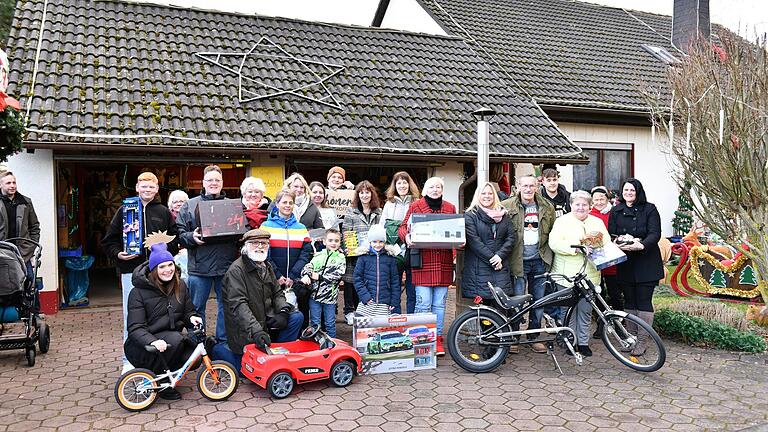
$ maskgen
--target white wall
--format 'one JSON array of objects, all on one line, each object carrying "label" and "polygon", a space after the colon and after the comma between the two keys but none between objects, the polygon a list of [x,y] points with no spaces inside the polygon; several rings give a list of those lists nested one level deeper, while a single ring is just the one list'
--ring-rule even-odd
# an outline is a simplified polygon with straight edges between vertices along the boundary
[{"label": "white wall", "polygon": [[[671,236],[673,233],[671,221],[677,208],[678,189],[672,178],[671,162],[666,153],[662,151],[659,134],[656,135],[657,141],[653,143],[650,127],[613,126],[569,123],[559,123],[559,127],[571,140],[582,142],[633,144],[633,166],[634,177],[641,181],[645,189],[648,200],[656,205],[661,215],[662,230],[663,236]],[[570,180],[572,186],[572,169]]]},{"label": "white wall", "polygon": [[44,291],[55,291],[58,287],[58,264],[56,203],[55,190],[55,167],[51,150],[43,150],[37,149],[34,154],[23,152],[9,158],[7,165],[16,177],[18,192],[28,197],[32,200],[41,228],[40,242],[42,247],[42,263],[37,276],[43,278]]},{"label": "white wall", "polygon": [[[463,181],[463,169],[461,164],[457,162],[447,162],[444,166],[436,167],[434,176],[443,178],[445,184],[443,194],[443,198],[456,206],[458,211],[460,211],[459,194],[459,188]],[[466,191],[466,193],[473,194],[474,190],[470,191]],[[418,185],[419,187],[423,187],[423,185]]]}]

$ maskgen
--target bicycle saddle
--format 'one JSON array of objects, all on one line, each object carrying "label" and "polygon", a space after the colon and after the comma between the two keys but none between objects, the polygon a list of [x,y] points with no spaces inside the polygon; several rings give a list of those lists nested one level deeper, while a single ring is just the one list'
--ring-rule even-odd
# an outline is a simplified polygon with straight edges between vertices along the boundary
[{"label": "bicycle saddle", "polygon": [[492,294],[496,300],[504,309],[508,310],[512,309],[516,309],[534,298],[531,294],[525,294],[523,295],[510,297],[499,287],[495,286],[489,282],[488,284]]}]

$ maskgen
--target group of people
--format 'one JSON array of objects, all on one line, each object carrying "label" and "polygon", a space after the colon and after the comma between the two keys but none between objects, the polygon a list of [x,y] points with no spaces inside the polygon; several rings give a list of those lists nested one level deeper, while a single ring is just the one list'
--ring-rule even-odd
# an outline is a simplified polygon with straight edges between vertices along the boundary
[{"label": "group of people", "polygon": [[[205,322],[210,290],[215,290],[217,310],[215,345],[208,346],[214,356],[239,365],[245,344],[294,340],[306,325],[322,325],[330,335],[335,337],[338,293],[343,288],[343,315],[350,326],[356,314],[375,314],[433,312],[437,317],[436,352],[443,355],[443,324],[448,287],[454,282],[454,251],[447,249],[417,249],[411,247],[409,215],[431,213],[456,214],[457,207],[443,198],[444,181],[437,177],[428,178],[420,191],[410,174],[401,171],[394,175],[382,205],[377,188],[368,181],[350,184],[342,167],[330,168],[325,184],[307,181],[300,173],[290,175],[272,201],[267,195],[263,180],[249,176],[241,182],[241,202],[250,230],[239,239],[203,239],[194,211],[201,201],[225,199],[222,170],[213,165],[204,168],[202,194],[190,199],[182,190],[170,193],[167,207],[159,201],[157,179],[151,172],[139,175],[135,189],[142,202],[143,237],[159,231],[175,238],[171,241],[152,245],[151,250],[138,256],[123,253],[120,208],[102,242],[106,253],[117,261],[124,293],[125,321],[125,367],[159,367],[141,351],[146,344],[155,345],[171,366],[182,360],[187,346],[166,333],[180,333],[182,327]],[[569,246],[578,242],[589,232],[599,231],[607,239],[612,235],[631,235],[634,240],[621,246],[630,260],[600,274],[591,263],[587,269],[592,282],[606,286],[612,306],[635,312],[648,322],[654,317],[650,299],[662,265],[657,245],[660,235],[660,218],[653,204],[648,203],[639,180],[628,179],[616,206],[611,207],[607,188],[601,187],[569,194],[558,182],[557,170],[544,170],[542,186],[534,176],[520,176],[516,193],[501,202],[495,183],[480,184],[469,207],[465,210],[466,242],[461,294],[493,301],[486,282],[495,284],[514,296],[528,292],[537,299],[546,295],[543,280],[534,277],[548,271],[574,275],[583,262]],[[580,304],[575,318],[579,352],[589,356],[589,306]],[[328,191],[341,189],[355,191],[351,206],[342,216],[327,205]],[[528,328],[540,328],[543,310],[533,310]],[[531,346],[535,352],[547,352],[543,344],[532,341]],[[561,321],[561,310],[545,311]],[[405,309],[400,308],[403,291],[405,295]],[[173,391],[162,396],[177,399]],[[174,261],[184,267],[182,276]],[[310,237],[317,229],[324,234]]]},{"label": "group of people", "polygon": [[[486,283],[501,287],[510,295],[532,294],[534,302],[547,295],[545,279],[536,277],[548,272],[574,276],[581,270],[585,258],[571,245],[577,245],[588,236],[597,233],[605,241],[616,239],[619,248],[627,254],[627,261],[600,271],[588,260],[586,268],[587,276],[594,284],[605,288],[607,301],[614,309],[627,311],[652,324],[654,314],[651,300],[655,287],[663,276],[663,266],[658,243],[661,237],[660,216],[655,206],[647,201],[642,184],[636,179],[630,178],[623,183],[620,196],[616,196],[616,205],[611,205],[611,195],[605,186],[597,186],[588,191],[568,192],[559,182],[559,173],[554,169],[544,169],[541,182],[532,175],[519,177],[516,194],[500,202],[494,183],[480,184],[471,206],[464,212],[467,240],[461,288],[463,296],[470,298],[480,296],[488,303],[496,303]],[[577,334],[577,349],[582,355],[592,356],[589,346],[591,315],[591,307],[586,300],[580,300],[569,324]],[[560,307],[551,310],[533,309],[528,320],[528,329],[540,328],[544,312],[562,324],[564,312]],[[536,341],[536,334],[528,334],[529,344],[534,352],[547,353],[546,345]],[[633,354],[640,355],[646,348],[642,339],[634,348]],[[569,287],[568,282],[562,281],[557,290]],[[509,352],[519,353],[519,345],[514,345]]]}]

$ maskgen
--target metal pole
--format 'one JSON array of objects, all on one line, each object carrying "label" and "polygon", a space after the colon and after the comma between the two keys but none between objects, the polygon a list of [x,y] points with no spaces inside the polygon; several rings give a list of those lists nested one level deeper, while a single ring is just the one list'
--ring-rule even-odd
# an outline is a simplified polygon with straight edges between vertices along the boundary
[{"label": "metal pole", "polygon": [[489,177],[489,123],[485,118],[478,120],[477,127],[477,155],[478,159],[477,164],[477,183],[478,187],[488,181]]}]

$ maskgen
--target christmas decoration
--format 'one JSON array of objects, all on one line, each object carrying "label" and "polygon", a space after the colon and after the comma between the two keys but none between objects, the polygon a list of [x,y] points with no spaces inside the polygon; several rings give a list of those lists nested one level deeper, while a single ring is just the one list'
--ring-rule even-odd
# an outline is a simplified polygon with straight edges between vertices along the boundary
[{"label": "christmas decoration", "polygon": [[709,280],[710,285],[715,287],[724,288],[726,285],[725,281],[725,277],[722,271],[718,269],[714,269]]},{"label": "christmas decoration", "polygon": [[754,268],[750,265],[745,266],[740,275],[739,284],[757,286],[757,281],[755,275]]},{"label": "christmas decoration", "polygon": [[676,235],[682,235],[689,232],[693,225],[693,206],[689,198],[685,194],[681,192],[678,198],[678,207],[674,214],[675,215],[672,221],[672,224]]},{"label": "christmas decoration", "polygon": [[9,72],[9,64],[7,56],[4,51],[0,50],[0,162],[6,161],[11,156],[19,152],[22,148],[22,144],[25,130],[22,118],[19,112],[20,108],[20,103],[15,99],[9,96],[5,93],[7,89]]}]

